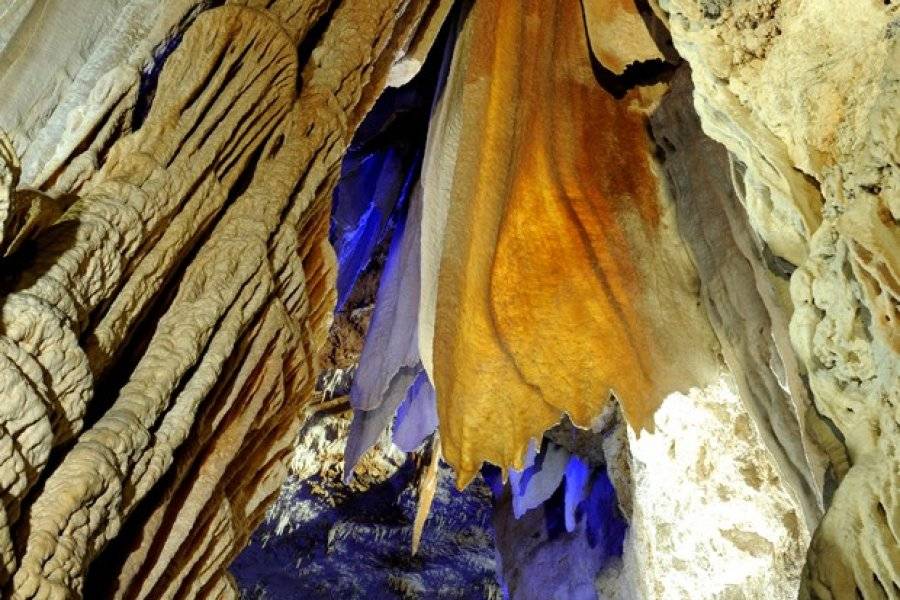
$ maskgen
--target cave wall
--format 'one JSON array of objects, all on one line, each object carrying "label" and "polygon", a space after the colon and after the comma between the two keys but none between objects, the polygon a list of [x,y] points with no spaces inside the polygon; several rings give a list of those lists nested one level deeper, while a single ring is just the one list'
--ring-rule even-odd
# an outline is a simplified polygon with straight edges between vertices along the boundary
[{"label": "cave wall", "polygon": [[350,136],[387,82],[394,63],[434,38],[428,24],[439,3],[395,1],[357,3],[299,2],[134,2],[91,3],[15,2],[2,8],[4,85],[3,124],[13,135],[4,145],[3,244],[3,449],[4,497],[0,535],[3,583],[8,597],[233,597],[236,591],[224,569],[278,494],[303,404],[309,399],[317,376],[316,355],[324,341],[334,304],[334,255],[327,242],[331,190]]},{"label": "cave wall", "polygon": [[[756,2],[661,0],[658,7],[665,15],[676,47],[692,66],[695,104],[706,133],[729,149],[734,185],[763,251],[790,274],[789,285],[775,282],[790,320],[789,331],[818,412],[828,419],[847,451],[844,459],[839,448],[831,452],[840,484],[812,542],[803,594],[823,598],[890,597],[900,593],[900,548],[896,535],[900,512],[896,499],[900,461],[897,455],[900,389],[898,330],[898,217],[900,213],[898,182],[900,59],[897,4],[889,2]],[[798,416],[810,412],[798,402]]]},{"label": "cave wall", "polygon": [[[704,569],[680,569],[663,543],[646,533],[667,520],[684,524],[698,506],[742,497],[758,522],[673,533],[698,553],[749,554],[759,569],[782,570],[777,580],[742,579],[746,589],[781,594],[795,585],[806,536],[812,535],[800,595],[822,599],[900,595],[898,423],[900,399],[898,248],[898,5],[882,0],[699,0],[514,2],[478,0],[455,12],[447,0],[170,0],[10,0],[0,11],[0,250],[0,390],[0,584],[9,597],[235,597],[236,587],[225,570],[279,493],[306,405],[314,392],[329,325],[404,201],[411,207],[377,305],[376,334],[350,394],[355,414],[346,459],[351,468],[400,410],[437,411],[441,439],[428,442],[466,484],[487,460],[504,469],[524,469],[528,447],[565,414],[586,429],[617,400],[625,419],[610,476],[629,529],[621,569],[648,598],[703,584]],[[355,265],[349,282],[341,281],[328,237],[334,186],[353,135],[387,85],[403,85],[419,72],[444,22],[452,26],[418,182],[402,177],[382,183],[409,192],[368,223],[379,235],[334,246]],[[691,449],[669,450],[691,425],[668,416],[667,401],[701,419],[708,449],[729,436],[724,421],[746,422],[731,450],[753,457],[751,470],[726,451],[709,459],[713,469],[757,473],[717,487]],[[651,472],[661,463],[684,469],[689,501],[678,505]],[[349,376],[335,363],[334,386]]]}]

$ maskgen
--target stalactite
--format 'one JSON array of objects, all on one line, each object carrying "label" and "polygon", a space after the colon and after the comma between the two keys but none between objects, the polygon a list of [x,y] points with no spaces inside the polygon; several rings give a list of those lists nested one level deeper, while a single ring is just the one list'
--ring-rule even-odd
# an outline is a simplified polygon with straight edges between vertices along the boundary
[{"label": "stalactite", "polygon": [[710,380],[717,368],[713,354],[686,351],[679,343],[690,338],[692,347],[712,348],[714,343],[706,321],[693,302],[695,273],[672,224],[672,211],[653,166],[644,111],[661,90],[639,86],[618,101],[594,80],[581,3],[574,0],[552,4],[491,1],[475,3],[462,26],[445,91],[432,123],[424,166],[423,258],[419,334],[423,364],[435,386],[445,456],[465,484],[485,461],[519,468],[529,439],[537,439],[566,412],[577,425],[589,426],[614,391],[631,423],[638,429],[651,423],[653,410],[668,392]]}]

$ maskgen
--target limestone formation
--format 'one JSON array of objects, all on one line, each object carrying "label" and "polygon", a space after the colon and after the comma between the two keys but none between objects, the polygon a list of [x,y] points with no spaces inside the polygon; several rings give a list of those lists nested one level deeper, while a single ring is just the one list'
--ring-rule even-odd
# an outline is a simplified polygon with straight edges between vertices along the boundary
[{"label": "limestone formation", "polygon": [[724,361],[736,383],[742,399],[790,489],[802,507],[804,519],[809,532],[817,526],[824,509],[826,480],[841,476],[846,471],[846,457],[841,446],[811,405],[797,355],[789,341],[788,322],[789,305],[783,294],[786,274],[772,270],[765,258],[765,249],[753,232],[737,198],[730,175],[728,154],[724,147],[704,135],[693,107],[689,69],[683,65],[671,82],[670,89],[650,118],[652,132],[661,164],[667,174],[676,208],[679,228],[690,249],[701,282],[699,294],[719,342]]},{"label": "limestone formation", "polygon": [[[450,544],[439,528],[460,508],[477,506],[472,561],[484,594],[495,597],[481,466],[493,485],[500,568],[516,598],[791,598],[900,598],[900,7],[888,0],[9,0],[0,7],[0,593],[5,598],[236,598],[239,591],[227,568],[276,499],[310,488],[326,515],[400,476],[401,527],[417,558],[440,556],[428,543]],[[390,587],[411,598],[432,591],[403,574]],[[453,495],[450,477],[460,486],[478,480],[472,496]],[[365,591],[344,578],[333,589]],[[283,533],[271,518],[262,535]],[[303,520],[285,508],[283,525]]]},{"label": "limestone formation", "polygon": [[663,60],[664,56],[658,48],[634,0],[582,0],[585,23],[592,51],[603,66],[618,75],[622,75],[628,67],[640,62],[654,60]]},{"label": "limestone formation", "polygon": [[[425,30],[432,2],[385,1],[372,3],[236,2],[220,7],[185,3],[114,5],[52,7],[17,1],[6,13],[3,78],[9,82],[26,65],[52,55],[47,64],[85,74],[73,84],[56,70],[38,69],[40,79],[65,92],[65,101],[43,95],[53,115],[35,110],[29,99],[5,96],[4,124],[12,130],[20,151],[41,143],[41,154],[26,153],[21,182],[61,194],[59,202],[14,186],[20,169],[9,145],[5,144],[3,239],[8,258],[3,303],[3,422],[4,506],[0,537],[4,581],[9,597],[228,597],[235,593],[223,569],[243,544],[278,490],[302,405],[314,386],[316,354],[323,341],[333,306],[333,254],[326,241],[331,186],[350,136],[387,81],[393,65]],[[157,65],[142,79],[132,61],[148,55],[130,47],[128,39],[147,28],[158,33]],[[77,19],[100,19],[70,40],[55,29],[71,8]],[[68,52],[68,43],[95,49],[86,57]],[[38,86],[20,86],[20,94],[42,94]]]},{"label": "limestone formation", "polygon": [[764,2],[661,0],[677,48],[693,67],[695,102],[706,133],[724,144],[733,155],[735,183],[751,224],[772,256],[787,261],[793,310],[789,334],[805,371],[818,410],[838,430],[849,455],[849,468],[812,543],[803,595],[816,598],[889,597],[900,593],[900,545],[896,534],[900,511],[896,496],[900,466],[897,448],[900,427],[900,346],[898,340],[900,217],[900,132],[900,48],[897,3],[870,0],[849,4],[840,1]]},{"label": "limestone formation", "polygon": [[[436,390],[444,455],[465,484],[484,461],[521,468],[525,447],[567,413],[583,428],[602,411],[611,389],[621,399],[625,414],[638,428],[649,423],[656,406],[668,392],[706,382],[716,372],[712,334],[694,299],[695,273],[675,228],[673,211],[652,161],[644,109],[659,90],[635,89],[618,101],[598,84],[592,66],[580,2],[475,2],[461,29],[446,87],[432,123],[423,171],[425,207],[422,224],[423,256],[419,329],[421,357]],[[688,339],[697,351],[687,352],[679,343]]]},{"label": "limestone formation", "polygon": [[634,510],[626,538],[623,560],[626,574],[602,573],[598,584],[602,587],[631,588],[636,598],[795,598],[809,536],[802,524],[803,516],[781,480],[777,470],[731,382],[725,379],[704,389],[669,396],[656,414],[656,431],[637,437],[632,429],[628,437],[632,461]]}]

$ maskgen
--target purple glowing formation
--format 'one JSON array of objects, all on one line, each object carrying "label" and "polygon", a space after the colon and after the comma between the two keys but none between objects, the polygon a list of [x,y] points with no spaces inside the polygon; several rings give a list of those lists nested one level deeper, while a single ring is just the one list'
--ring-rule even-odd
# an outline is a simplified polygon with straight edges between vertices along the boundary
[{"label": "purple glowing formation", "polygon": [[[511,598],[527,600],[549,597],[562,597],[580,600],[598,600],[594,583],[602,570],[621,555],[627,525],[619,509],[615,491],[603,465],[593,468],[581,458],[545,439],[542,452],[536,455],[531,446],[526,457],[526,466],[522,471],[510,470],[510,486],[505,491],[497,469],[493,467],[483,469],[485,479],[493,489],[497,510],[511,510],[511,518],[499,513],[494,518],[502,524],[497,534],[502,563],[501,571],[508,580]],[[507,492],[512,502],[502,500]],[[510,518],[518,523],[511,526]]]},{"label": "purple glowing formation", "polygon": [[[423,373],[418,351],[418,315],[420,252],[421,192],[418,180],[431,106],[439,85],[439,62],[433,59],[428,67],[408,85],[385,92],[359,129],[342,165],[342,176],[335,191],[330,236],[338,258],[338,311],[342,309],[359,276],[368,266],[375,250],[391,235],[391,242],[378,290],[374,311],[350,393],[354,415],[345,455],[345,472],[349,478],[357,461],[390,424],[399,406],[411,393],[410,386]],[[407,407],[403,426],[410,444],[420,431],[434,431],[436,415],[433,394],[418,395],[415,405]]]},{"label": "purple glowing formation", "polygon": [[402,450],[406,452],[412,452],[422,444],[428,436],[436,430],[438,423],[438,419],[436,407],[435,392],[424,369],[419,372],[406,397],[397,411],[393,433],[393,442]]},{"label": "purple glowing formation", "polygon": [[337,280],[338,300],[337,310],[341,311],[357,279],[368,265],[376,248],[400,218],[410,190],[417,173],[420,153],[415,151],[389,148],[359,156],[349,155],[343,164],[340,182],[335,191],[331,230],[331,238],[337,255],[339,267]]},{"label": "purple glowing formation", "polygon": [[[354,417],[345,453],[345,477],[349,480],[355,465],[364,452],[373,445],[381,434],[389,425],[402,401],[407,397],[414,381],[423,373],[418,347],[418,311],[420,284],[420,253],[421,193],[413,192],[407,220],[397,225],[379,286],[373,315],[351,389],[351,404],[354,410]],[[424,419],[437,411],[427,406],[413,413],[413,419],[421,414]],[[412,429],[423,430],[428,423],[408,423]],[[433,401],[433,394],[422,397],[421,402]]]},{"label": "purple glowing formation", "polygon": [[547,443],[546,448],[541,454],[537,456],[533,465],[524,471],[520,480],[518,493],[513,495],[513,511],[516,518],[520,518],[526,512],[543,504],[557,489],[562,481],[570,455],[566,449],[553,443]]},{"label": "purple glowing formation", "polygon": [[571,455],[565,469],[565,490],[564,494],[565,518],[565,529],[570,533],[576,530],[577,510],[582,507],[585,496],[585,487],[590,474],[589,466],[577,456]]},{"label": "purple glowing formation", "polygon": [[578,527],[578,522],[586,517],[585,530],[590,548],[598,548],[604,557],[621,555],[625,532],[627,525],[619,509],[616,494],[605,468],[592,468],[580,458],[554,443],[545,441],[545,450],[535,457],[529,453],[531,464],[521,472],[510,470],[510,486],[513,497],[513,511],[516,518],[520,518],[528,511],[543,505],[548,522],[548,530],[551,538],[564,532],[573,533]]},{"label": "purple glowing formation", "polygon": [[374,251],[390,234],[394,226],[402,220],[411,193],[418,180],[431,108],[438,85],[438,61],[429,61],[429,65],[411,82],[403,87],[386,90],[358,129],[342,163],[340,178],[334,192],[330,233],[330,239],[338,258],[338,311],[342,310],[358,278],[371,261]]}]

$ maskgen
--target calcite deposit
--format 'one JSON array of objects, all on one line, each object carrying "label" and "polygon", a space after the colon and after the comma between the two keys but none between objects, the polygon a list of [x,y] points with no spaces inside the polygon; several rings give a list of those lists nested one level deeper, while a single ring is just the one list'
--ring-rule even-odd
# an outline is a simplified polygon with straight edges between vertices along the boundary
[{"label": "calcite deposit", "polygon": [[[17,2],[4,10],[3,78],[11,89],[17,72],[29,64],[36,78],[4,98],[2,123],[14,140],[6,145],[3,237],[7,255],[3,304],[3,518],[0,527],[1,580],[10,597],[228,597],[236,593],[224,570],[278,492],[303,402],[307,401],[316,379],[316,354],[323,341],[334,302],[334,258],[326,240],[331,189],[350,136],[385,84],[393,64],[425,28],[431,3],[397,1],[361,5],[312,2],[227,3],[82,3],[75,5]],[[70,10],[76,16],[72,39],[59,27]],[[130,44],[141,35],[155,36],[156,44]],[[55,203],[26,187],[56,192]],[[87,573],[96,559],[98,575]]]},{"label": "calcite deposit", "polygon": [[[639,427],[646,425],[665,393],[711,378],[715,368],[707,359],[714,343],[710,329],[694,300],[695,275],[652,161],[644,112],[660,90],[635,89],[618,101],[595,80],[580,3],[569,1],[556,3],[475,2],[461,28],[445,90],[432,123],[423,171],[425,206],[422,222],[422,284],[419,333],[422,361],[435,386],[445,456],[466,483],[483,461],[520,467],[529,439],[537,439],[566,413],[580,426],[587,426],[603,410],[611,390],[620,398],[625,414]],[[701,352],[687,352],[681,342],[688,339]]]},{"label": "calcite deposit", "polygon": [[787,489],[731,382],[724,379],[708,387],[670,396],[655,415],[655,433],[638,436],[632,431],[629,436],[633,482],[633,512],[623,558],[627,574],[600,574],[599,586],[632,589],[636,598],[796,598],[809,535],[802,523],[803,516]]},{"label": "calcite deposit", "polygon": [[900,13],[896,3],[871,0],[849,4],[841,1],[757,2],[662,0],[658,5],[666,14],[676,48],[691,64],[696,91],[693,97],[706,132],[729,148],[736,189],[754,230],[774,259],[783,259],[790,275],[790,337],[809,383],[817,410],[831,422],[846,448],[848,462],[836,474],[843,478],[814,537],[802,594],[818,598],[891,597],[900,594],[900,547],[898,543],[900,464],[896,446],[900,429],[900,349],[897,324],[900,295],[900,234],[896,223],[900,215],[900,39]]},{"label": "calcite deposit", "polygon": [[[900,164],[900,7],[891,0],[7,0],[0,7],[0,597],[16,599],[236,598],[242,593],[357,598],[805,598],[826,600],[900,598]],[[232,572],[228,566],[252,537],[254,542]]]}]

